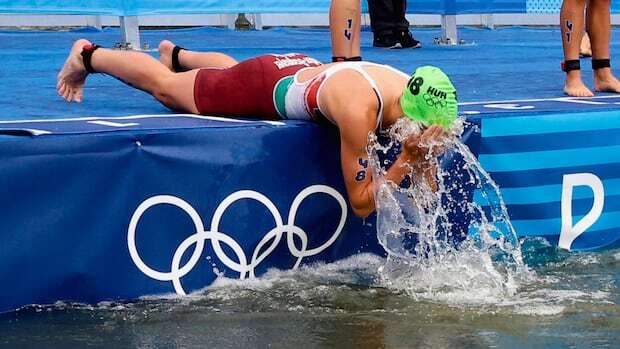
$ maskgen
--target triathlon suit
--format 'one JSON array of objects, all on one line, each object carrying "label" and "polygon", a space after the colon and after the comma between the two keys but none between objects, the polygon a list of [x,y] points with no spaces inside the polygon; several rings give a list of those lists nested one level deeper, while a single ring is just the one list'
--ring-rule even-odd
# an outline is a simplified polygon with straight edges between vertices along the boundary
[{"label": "triathlon suit", "polygon": [[260,56],[243,61],[230,68],[211,68],[201,69],[197,74],[194,87],[194,99],[199,113],[205,115],[212,115],[257,118],[271,120],[276,120],[280,118],[275,106],[274,92],[279,81],[292,76],[302,68],[318,66],[322,64],[317,60],[301,54],[292,53],[288,54],[273,54]]},{"label": "triathlon suit", "polygon": [[378,107],[376,129],[380,129],[383,121],[383,108],[384,104],[382,96],[376,82],[364,68],[366,66],[376,66],[386,68],[404,76],[410,78],[405,74],[389,66],[366,62],[341,62],[331,66],[315,76],[303,82],[299,82],[299,74],[304,69],[300,69],[293,77],[288,77],[279,82],[276,88],[274,100],[280,117],[284,119],[307,119],[319,122],[323,120],[327,120],[334,124],[334,120],[330,118],[327,114],[323,112],[319,103],[321,90],[325,82],[336,73],[346,69],[350,69],[355,71],[365,78],[377,96],[378,102]]},{"label": "triathlon suit", "polygon": [[319,61],[304,55],[292,53],[279,55],[274,54],[261,56],[241,62],[230,68],[211,68],[201,69],[197,75],[194,88],[194,97],[199,114],[258,118],[270,120],[285,119],[310,120],[321,122],[327,120],[335,124],[333,120],[321,110],[319,103],[320,92],[324,84],[331,76],[344,69],[351,69],[360,73],[367,81],[377,96],[379,107],[377,115],[377,129],[381,126],[383,115],[383,98],[374,80],[362,67],[367,66],[381,66],[408,77],[403,73],[391,67],[368,62],[343,62],[335,64],[313,77],[303,82],[299,82],[299,73],[304,69],[321,65]]}]

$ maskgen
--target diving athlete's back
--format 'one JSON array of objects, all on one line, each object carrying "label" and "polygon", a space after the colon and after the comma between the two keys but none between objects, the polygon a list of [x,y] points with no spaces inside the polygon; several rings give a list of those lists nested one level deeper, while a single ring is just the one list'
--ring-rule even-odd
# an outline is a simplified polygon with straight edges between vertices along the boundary
[{"label": "diving athlete's back", "polygon": [[[399,105],[399,99],[410,76],[389,66],[366,62],[344,62],[323,65],[316,67],[302,69],[296,75],[296,80],[305,85],[310,85],[308,91],[309,99],[312,99],[312,94],[316,94],[317,103],[316,107],[325,118],[341,127],[345,126],[349,117],[359,117],[359,113],[373,111],[376,128],[381,125],[387,126],[392,124],[399,117],[403,115]],[[356,115],[340,112],[343,110],[349,110]],[[313,83],[318,86],[312,88]],[[337,76],[336,80],[331,78]]]}]

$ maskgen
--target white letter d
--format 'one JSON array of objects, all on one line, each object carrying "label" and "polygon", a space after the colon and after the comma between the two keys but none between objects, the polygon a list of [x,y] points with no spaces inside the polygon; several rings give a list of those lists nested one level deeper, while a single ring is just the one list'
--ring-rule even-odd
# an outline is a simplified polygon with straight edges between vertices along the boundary
[{"label": "white letter d", "polygon": [[[563,180],[561,204],[561,218],[562,224],[559,242],[559,247],[570,251],[571,246],[574,240],[596,222],[602,213],[604,205],[604,188],[600,179],[593,174],[587,173],[563,175]],[[590,211],[580,220],[573,226],[572,223],[572,204],[573,188],[577,186],[587,186],[592,189],[594,196],[594,202]]]}]

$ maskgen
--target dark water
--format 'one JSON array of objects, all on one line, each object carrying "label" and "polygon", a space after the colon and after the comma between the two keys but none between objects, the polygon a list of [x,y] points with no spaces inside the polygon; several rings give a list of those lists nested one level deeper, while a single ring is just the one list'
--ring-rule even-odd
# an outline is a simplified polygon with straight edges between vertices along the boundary
[{"label": "dark water", "polygon": [[205,290],[183,298],[175,296],[144,299],[137,302],[120,304],[104,303],[93,306],[60,303],[49,307],[33,306],[0,316],[0,347],[65,348],[104,347],[114,348],[273,347],[280,348],[317,347],[394,348],[426,347],[433,348],[555,348],[560,347],[589,348],[617,348],[620,338],[620,251],[570,254],[558,251],[537,241],[526,241],[523,248],[526,261],[533,271],[533,278],[520,284],[514,294],[485,294],[479,290],[445,294],[439,289],[429,293],[412,292],[406,285],[386,286],[378,270],[387,262],[377,256],[361,255],[334,264],[305,267],[297,271],[271,271],[262,279],[242,281],[223,279]]}]

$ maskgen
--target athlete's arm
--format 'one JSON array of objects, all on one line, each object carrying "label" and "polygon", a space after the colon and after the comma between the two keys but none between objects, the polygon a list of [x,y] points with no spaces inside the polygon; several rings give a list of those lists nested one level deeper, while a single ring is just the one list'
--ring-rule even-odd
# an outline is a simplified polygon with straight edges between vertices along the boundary
[{"label": "athlete's arm", "polygon": [[349,126],[340,127],[341,141],[341,161],[344,178],[350,203],[354,214],[360,217],[365,217],[374,211],[375,207],[372,183],[372,171],[370,167],[367,150],[368,137],[369,133],[374,131],[374,118],[371,113],[370,117],[357,118],[365,124],[350,123]]},{"label": "athlete's arm", "polygon": [[[369,132],[374,132],[375,120],[370,110],[370,114],[363,118],[366,122],[350,127],[341,127],[341,160],[345,182],[349,198],[354,214],[360,217],[368,217],[375,209],[372,175],[367,152],[367,142]],[[436,169],[428,164],[424,157],[429,150],[421,145],[432,139],[437,139],[443,135],[443,130],[438,126],[432,126],[421,135],[413,135],[408,138],[403,146],[403,150],[391,167],[386,171],[385,178],[395,183],[400,183],[405,177],[413,171],[424,178],[435,191],[437,187]]]}]

